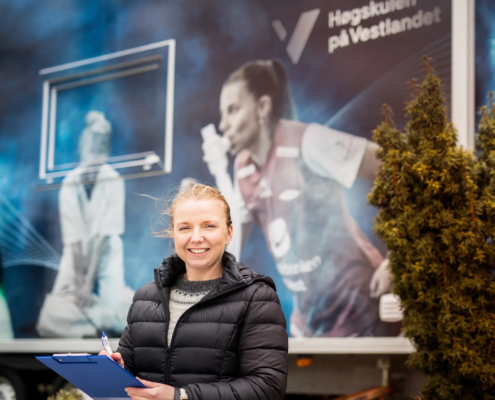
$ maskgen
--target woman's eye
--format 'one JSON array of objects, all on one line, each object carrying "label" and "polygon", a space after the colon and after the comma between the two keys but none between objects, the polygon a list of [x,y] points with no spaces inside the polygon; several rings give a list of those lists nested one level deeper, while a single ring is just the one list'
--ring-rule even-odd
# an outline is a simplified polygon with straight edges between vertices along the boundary
[{"label": "woman's eye", "polygon": [[214,228],[217,226],[210,224],[209,225],[208,223],[207,228]]},{"label": "woman's eye", "polygon": [[179,228],[179,231],[181,231],[189,229],[188,227],[183,227]]}]

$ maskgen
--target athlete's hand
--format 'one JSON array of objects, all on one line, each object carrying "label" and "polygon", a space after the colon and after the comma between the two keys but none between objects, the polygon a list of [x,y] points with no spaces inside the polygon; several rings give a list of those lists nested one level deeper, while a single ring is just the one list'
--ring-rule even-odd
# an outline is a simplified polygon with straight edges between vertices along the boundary
[{"label": "athlete's hand", "polygon": [[106,350],[102,350],[98,355],[104,355],[108,356],[123,368],[124,368],[124,363],[121,353],[115,352],[114,351],[110,357],[108,353]]},{"label": "athlete's hand", "polygon": [[370,284],[370,298],[378,298],[382,295],[391,291],[391,277],[390,272],[388,268],[389,261],[388,258],[383,260],[379,267],[377,268],[372,277]]},{"label": "athlete's hand", "polygon": [[226,149],[224,137],[218,135],[213,135],[204,140],[202,145],[203,155],[203,161],[205,161],[211,174],[215,176],[226,171],[228,167],[228,155],[227,157],[228,148]]},{"label": "athlete's hand", "polygon": [[125,389],[127,393],[131,398],[133,400],[153,399],[156,400],[174,400],[175,392],[175,388],[171,386],[163,384],[152,382],[138,378],[136,378],[149,388],[145,389],[141,388],[135,388],[129,387]]}]

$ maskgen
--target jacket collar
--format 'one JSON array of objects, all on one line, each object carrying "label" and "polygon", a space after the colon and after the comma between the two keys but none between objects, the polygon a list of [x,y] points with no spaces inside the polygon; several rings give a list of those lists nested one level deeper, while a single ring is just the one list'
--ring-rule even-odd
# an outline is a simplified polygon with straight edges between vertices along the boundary
[{"label": "jacket collar", "polygon": [[[219,286],[220,291],[229,286],[243,282],[247,284],[251,283],[256,276],[261,276],[238,262],[234,256],[228,252],[224,252],[222,259],[224,269]],[[158,279],[162,287],[172,287],[178,277],[186,272],[185,263],[175,254],[164,259],[160,267],[155,270],[155,274],[158,274]]]}]

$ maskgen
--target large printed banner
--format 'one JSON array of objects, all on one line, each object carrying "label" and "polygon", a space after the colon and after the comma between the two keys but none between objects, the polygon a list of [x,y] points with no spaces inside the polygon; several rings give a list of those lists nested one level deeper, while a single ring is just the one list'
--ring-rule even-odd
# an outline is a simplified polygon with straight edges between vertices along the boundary
[{"label": "large printed banner", "polygon": [[[495,3],[488,0],[477,0],[475,4],[475,72],[476,79],[475,90],[475,106],[477,111],[488,102],[489,98],[488,93],[495,90]],[[478,113],[477,120],[481,116]]]},{"label": "large printed banner", "polygon": [[153,278],[153,270],[174,250],[172,241],[151,235],[164,227],[158,200],[195,182],[216,185],[231,205],[235,239],[228,249],[253,269],[274,278],[291,337],[339,337],[394,336],[400,332],[397,325],[380,321],[378,309],[379,296],[391,292],[386,250],[371,229],[376,211],[365,202],[379,166],[371,133],[382,119],[381,108],[386,101],[394,110],[396,125],[405,126],[404,104],[411,96],[410,79],[425,76],[421,57],[427,53],[444,84],[445,97],[450,98],[451,52],[451,0],[270,0],[97,1],[93,2],[8,0],[0,6],[0,252],[1,258],[0,337],[96,337],[102,329],[118,338],[126,324],[126,314],[135,290]]}]

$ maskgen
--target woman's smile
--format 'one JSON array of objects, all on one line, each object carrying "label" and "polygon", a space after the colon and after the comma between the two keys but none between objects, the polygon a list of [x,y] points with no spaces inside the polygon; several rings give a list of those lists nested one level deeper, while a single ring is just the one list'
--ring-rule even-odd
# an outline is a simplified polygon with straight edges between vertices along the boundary
[{"label": "woman's smile", "polygon": [[201,255],[209,251],[211,249],[207,248],[192,248],[188,249],[188,251],[196,255]]}]

